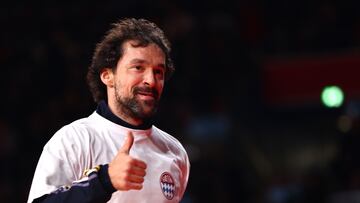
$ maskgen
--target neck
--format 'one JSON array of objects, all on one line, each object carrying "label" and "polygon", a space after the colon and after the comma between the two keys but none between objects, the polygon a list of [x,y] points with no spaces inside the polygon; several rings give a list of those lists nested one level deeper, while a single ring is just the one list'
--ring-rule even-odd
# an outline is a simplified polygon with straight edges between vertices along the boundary
[{"label": "neck", "polygon": [[[145,130],[151,128],[153,123],[153,120],[150,119],[146,120],[141,120],[141,122],[133,122],[132,124],[127,121],[124,120],[115,114],[113,112],[109,107],[106,101],[100,101],[96,110],[96,111],[98,114],[112,122],[125,127],[133,129]],[[133,124],[135,123],[142,123],[140,124]]]},{"label": "neck", "polygon": [[137,126],[141,125],[145,122],[141,119],[129,116],[129,114],[125,113],[125,110],[121,108],[118,108],[114,103],[110,103],[109,101],[108,105],[109,109],[118,117],[124,121],[132,125]]},{"label": "neck", "polygon": [[[136,119],[132,117],[128,116],[126,115],[128,114],[124,114],[123,111],[118,111],[114,110],[115,113],[114,114],[119,117],[119,118],[132,125],[137,126],[141,125],[145,122],[141,119]],[[111,111],[114,111],[111,109],[110,107]]]}]

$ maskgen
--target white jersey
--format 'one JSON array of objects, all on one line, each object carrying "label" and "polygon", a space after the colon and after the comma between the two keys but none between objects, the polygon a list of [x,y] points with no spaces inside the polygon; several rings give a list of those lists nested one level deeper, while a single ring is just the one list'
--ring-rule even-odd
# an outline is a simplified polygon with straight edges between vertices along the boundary
[{"label": "white jersey", "polygon": [[88,117],[78,120],[60,129],[45,145],[37,166],[33,180],[29,196],[28,203],[41,196],[48,194],[65,185],[70,185],[75,181],[81,179],[84,170],[92,168],[97,165],[110,163],[124,143],[124,139],[128,131],[132,131],[134,136],[134,143],[130,151],[130,156],[143,161],[147,164],[146,174],[142,190],[118,191],[114,192],[111,198],[108,202],[114,203],[127,202],[154,202],[158,203],[167,202],[179,202],[184,194],[188,179],[190,166],[187,153],[178,140],[154,126],[146,130],[136,130],[124,127],[110,121],[95,112]]}]

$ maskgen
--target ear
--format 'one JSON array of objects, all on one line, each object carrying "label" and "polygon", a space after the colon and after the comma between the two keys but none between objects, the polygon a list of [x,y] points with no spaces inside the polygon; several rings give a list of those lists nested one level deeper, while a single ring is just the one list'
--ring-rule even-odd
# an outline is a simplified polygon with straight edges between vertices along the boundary
[{"label": "ear", "polygon": [[114,85],[114,76],[113,72],[111,68],[103,68],[100,72],[100,77],[102,82],[108,87],[113,87]]}]

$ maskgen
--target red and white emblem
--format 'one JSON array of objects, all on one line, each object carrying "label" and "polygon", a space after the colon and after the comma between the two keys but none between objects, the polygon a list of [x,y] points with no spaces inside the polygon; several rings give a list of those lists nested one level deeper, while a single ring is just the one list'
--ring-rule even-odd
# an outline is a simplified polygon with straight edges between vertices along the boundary
[{"label": "red and white emblem", "polygon": [[169,172],[164,172],[160,177],[160,185],[163,193],[165,197],[169,200],[173,199],[173,198],[175,195],[175,184],[174,180]]}]

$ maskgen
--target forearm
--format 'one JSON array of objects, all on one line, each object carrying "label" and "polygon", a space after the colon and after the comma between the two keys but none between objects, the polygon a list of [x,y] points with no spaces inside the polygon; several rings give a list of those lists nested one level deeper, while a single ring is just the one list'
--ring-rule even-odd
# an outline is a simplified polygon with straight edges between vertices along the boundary
[{"label": "forearm", "polygon": [[106,202],[110,199],[112,194],[115,190],[112,185],[108,173],[108,165],[102,165],[98,171],[93,171],[88,174],[88,178],[83,181],[75,182],[70,186],[63,186],[59,188],[55,191],[49,194],[46,194],[34,200],[33,203],[59,203],[63,202],[70,203],[89,203]]}]

